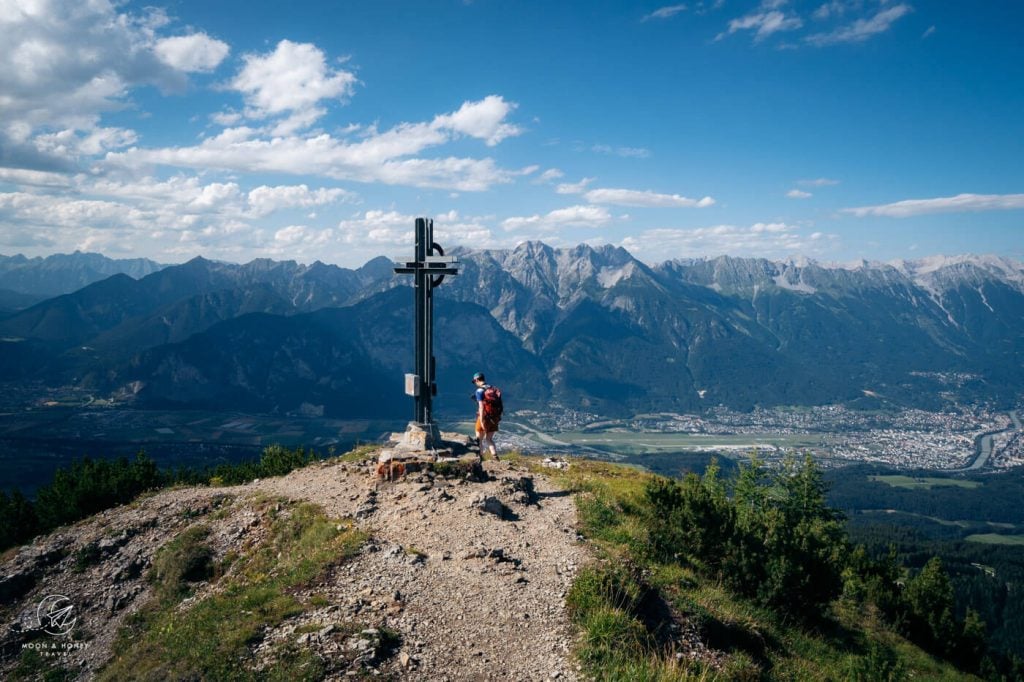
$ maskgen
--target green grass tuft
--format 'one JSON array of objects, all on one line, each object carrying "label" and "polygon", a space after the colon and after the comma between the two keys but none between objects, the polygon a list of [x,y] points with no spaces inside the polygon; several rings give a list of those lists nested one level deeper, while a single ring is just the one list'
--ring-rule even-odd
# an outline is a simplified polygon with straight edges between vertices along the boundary
[{"label": "green grass tuft", "polygon": [[[840,598],[826,605],[811,620],[792,616],[755,592],[744,596],[733,584],[737,580],[707,571],[730,538],[714,539],[700,556],[694,547],[678,546],[671,529],[651,511],[660,487],[648,485],[656,477],[632,468],[605,463],[572,460],[569,470],[545,470],[536,459],[523,458],[523,463],[576,493],[579,527],[599,559],[596,564],[580,570],[565,600],[578,635],[576,653],[587,675],[598,680],[902,680],[906,679],[951,680],[977,679],[932,656],[900,635],[873,607]],[[699,629],[702,641],[716,654],[717,662],[676,659],[673,641],[651,617],[650,604],[660,600],[676,618],[689,620]],[[770,509],[784,503],[775,487],[765,484],[762,504]],[[651,530],[661,523],[670,545],[652,552]],[[708,504],[727,504],[729,498],[716,498],[717,483],[707,482]],[[680,543],[694,533],[681,528]]]},{"label": "green grass tuft", "polygon": [[204,531],[202,527],[192,527],[163,547],[154,566],[154,579],[160,587],[157,597],[142,609],[118,635],[112,661],[99,673],[98,680],[147,679],[319,679],[323,673],[319,663],[306,651],[284,649],[275,667],[258,675],[249,668],[249,649],[263,631],[306,609],[292,593],[294,588],[307,584],[331,565],[354,555],[366,537],[351,524],[327,517],[319,506],[305,503],[281,511],[271,524],[270,537],[251,553],[237,558],[229,574],[221,577],[218,591],[182,609],[178,607],[183,588],[202,564]]}]

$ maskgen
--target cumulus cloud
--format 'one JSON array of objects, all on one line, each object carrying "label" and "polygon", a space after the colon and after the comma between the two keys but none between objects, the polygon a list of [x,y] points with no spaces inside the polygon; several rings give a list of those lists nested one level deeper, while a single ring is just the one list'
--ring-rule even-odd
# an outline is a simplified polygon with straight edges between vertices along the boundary
[{"label": "cumulus cloud", "polygon": [[97,127],[86,133],[82,133],[73,129],[66,129],[53,133],[37,135],[32,143],[41,152],[63,158],[76,158],[82,156],[93,156],[111,150],[122,148],[135,143],[139,136],[132,130],[110,127]]},{"label": "cumulus cloud", "polygon": [[557,168],[550,168],[541,173],[538,177],[535,182],[540,183],[549,183],[564,177],[564,172]]},{"label": "cumulus cloud", "polygon": [[911,5],[899,4],[881,10],[871,17],[858,19],[852,23],[841,26],[832,31],[810,35],[805,38],[806,42],[815,46],[824,46],[845,43],[853,43],[862,42],[875,35],[888,31],[896,21],[912,11]]},{"label": "cumulus cloud", "polygon": [[276,211],[289,208],[308,208],[355,200],[355,194],[340,188],[310,188],[305,185],[263,185],[246,192],[236,182],[202,182],[199,178],[179,175],[164,179],[150,177],[122,180],[81,174],[74,176],[27,178],[44,182],[64,180],[61,194],[26,192],[0,193],[0,222],[6,226],[0,237],[0,246],[14,247],[17,234],[33,233],[40,236],[38,243],[60,243],[63,249],[135,250],[156,257],[202,253],[209,256],[231,258],[286,254],[281,248],[287,243],[297,247],[294,256],[304,252],[315,258],[324,255],[312,247],[334,243],[341,252],[341,242],[326,242],[321,228],[307,226],[300,236],[293,226],[266,231],[260,221]]},{"label": "cumulus cloud", "polygon": [[306,208],[346,201],[353,201],[357,199],[355,193],[339,188],[321,188],[311,191],[306,184],[290,186],[270,186],[262,185],[251,190],[248,194],[248,202],[251,214],[258,217],[264,216],[281,209],[286,208],[301,207]]},{"label": "cumulus cloud", "polygon": [[955,196],[926,199],[910,199],[887,204],[843,209],[843,212],[859,217],[878,216],[902,218],[934,213],[1024,209],[1024,194],[983,195],[977,194],[960,194]]},{"label": "cumulus cloud", "polygon": [[228,54],[230,49],[228,44],[213,38],[205,33],[201,32],[183,36],[178,36],[161,39],[156,42],[154,50],[161,61],[178,70],[186,72],[209,72],[216,68]]},{"label": "cumulus cloud", "polygon": [[70,183],[67,174],[17,168],[0,168],[0,182],[9,183],[22,186],[56,188],[67,187]]},{"label": "cumulus cloud", "polygon": [[107,154],[106,161],[109,165],[130,168],[158,165],[243,172],[274,172],[304,175],[313,174],[337,179],[469,191],[479,191],[511,180],[515,173],[498,168],[492,159],[455,158],[410,158],[427,150],[447,143],[463,135],[478,137],[490,144],[518,132],[517,127],[502,123],[503,117],[515,107],[498,96],[490,96],[483,100],[465,103],[455,113],[439,115],[429,122],[403,123],[385,131],[367,130],[363,139],[352,141],[327,134],[268,136],[260,129],[243,126],[228,128],[194,146],[150,149],[138,148]]},{"label": "cumulus cloud", "polygon": [[334,230],[330,228],[317,229],[302,225],[289,225],[274,232],[273,239],[268,249],[272,253],[286,253],[290,255],[295,254],[297,250],[304,250],[322,247],[330,243],[334,237]]},{"label": "cumulus cloud", "polygon": [[229,86],[242,93],[246,103],[246,116],[259,119],[286,114],[290,115],[287,123],[292,130],[302,128],[312,124],[326,112],[319,105],[324,100],[339,100],[351,94],[356,81],[355,75],[345,70],[329,68],[325,54],[315,45],[281,40],[272,52],[261,54],[248,54],[243,57],[244,65]]},{"label": "cumulus cloud", "polygon": [[785,194],[789,198],[800,199],[804,199],[812,197],[812,193],[797,189],[792,189]]},{"label": "cumulus cloud", "polygon": [[674,5],[664,6],[659,8],[644,16],[640,21],[648,21],[658,19],[668,19],[686,10],[688,5],[682,4],[676,4]]},{"label": "cumulus cloud", "polygon": [[511,217],[504,220],[501,225],[506,231],[533,230],[541,232],[553,231],[566,227],[600,227],[611,221],[612,217],[605,207],[580,205],[568,207],[554,210],[544,215],[538,214],[525,217]]},{"label": "cumulus cloud", "polygon": [[85,2],[66,2],[62,0],[17,1],[4,3],[0,15],[0,94],[0,163],[43,170],[41,159],[31,160],[22,146],[39,130],[92,131],[101,114],[127,107],[130,88],[142,85],[155,85],[166,91],[184,87],[186,72],[211,65],[218,52],[228,47],[204,34],[183,37],[191,41],[192,53],[187,55],[175,39],[161,39],[156,33],[169,22],[160,11],[150,9],[143,14],[119,13],[119,4],[100,0]]},{"label": "cumulus cloud", "polygon": [[[349,248],[364,249],[368,255],[380,255],[372,251],[383,245],[410,249],[414,239],[413,229],[416,217],[396,210],[369,210],[338,223],[339,239]],[[472,248],[484,248],[493,244],[491,230],[478,218],[464,217],[454,210],[434,215],[435,232],[443,235],[445,246],[463,245]]]},{"label": "cumulus cloud", "polygon": [[835,237],[818,232],[805,236],[798,227],[784,223],[766,223],[760,222],[749,226],[721,225],[692,229],[662,228],[647,230],[638,235],[625,238],[620,244],[639,258],[652,263],[672,258],[687,257],[715,256],[724,254],[759,257],[782,257],[796,253],[815,255],[823,253],[830,247]]},{"label": "cumulus cloud", "polygon": [[667,207],[704,208],[714,205],[715,201],[712,197],[706,196],[698,200],[689,198],[676,194],[662,194],[647,190],[643,191],[624,189],[594,189],[585,193],[584,197],[589,203],[608,204],[636,207]]},{"label": "cumulus cloud", "polygon": [[518,126],[505,122],[506,117],[516,108],[516,104],[507,102],[500,96],[490,95],[479,101],[473,102],[465,102],[456,112],[436,117],[433,124],[436,128],[449,130],[453,132],[484,140],[488,146],[494,146],[506,138],[520,134],[523,130]]},{"label": "cumulus cloud", "polygon": [[594,178],[586,177],[575,183],[562,183],[557,186],[555,191],[560,194],[579,194],[583,192],[587,186],[594,181]]}]

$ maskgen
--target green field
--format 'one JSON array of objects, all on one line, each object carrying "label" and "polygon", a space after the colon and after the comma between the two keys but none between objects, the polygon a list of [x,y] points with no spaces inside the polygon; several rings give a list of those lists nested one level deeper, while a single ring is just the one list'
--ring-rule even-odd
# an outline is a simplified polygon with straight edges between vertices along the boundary
[{"label": "green field", "polygon": [[1024,546],[1024,535],[1005,535],[990,533],[986,534],[973,534],[966,537],[965,541],[988,544]]},{"label": "green field", "polygon": [[[902,515],[926,519],[945,526],[954,526],[962,528],[967,528],[974,524],[973,522],[961,520],[959,521],[953,521],[932,516],[917,513],[891,509],[861,509],[860,513],[871,514]],[[1012,524],[1005,524],[1012,528]]]},{"label": "green field", "polygon": [[982,482],[948,478],[922,477],[914,477],[902,475],[869,475],[869,480],[885,483],[893,487],[913,489],[929,489],[935,487],[948,486],[974,489],[981,486]]},{"label": "green field", "polygon": [[773,447],[802,448],[820,447],[821,437],[806,434],[794,435],[745,434],[723,435],[680,433],[618,431],[578,431],[557,433],[553,436],[561,441],[624,454],[638,454],[671,451],[694,451],[735,450],[738,455],[757,448]]}]

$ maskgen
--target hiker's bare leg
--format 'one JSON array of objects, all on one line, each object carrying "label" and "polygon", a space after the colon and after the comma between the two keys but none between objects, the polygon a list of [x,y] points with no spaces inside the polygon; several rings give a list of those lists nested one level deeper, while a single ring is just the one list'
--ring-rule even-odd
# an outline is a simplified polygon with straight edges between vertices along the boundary
[{"label": "hiker's bare leg", "polygon": [[498,460],[497,450],[493,438],[494,432],[486,432],[483,439],[480,441],[481,445],[481,458],[483,455],[485,444],[486,444],[487,449],[494,459]]}]

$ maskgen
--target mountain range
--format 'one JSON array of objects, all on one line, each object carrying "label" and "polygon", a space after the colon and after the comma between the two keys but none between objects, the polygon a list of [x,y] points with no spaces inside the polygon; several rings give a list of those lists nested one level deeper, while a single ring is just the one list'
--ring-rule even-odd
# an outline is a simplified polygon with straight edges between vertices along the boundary
[{"label": "mountain range", "polygon": [[[745,410],[755,406],[843,403],[870,408],[889,404],[934,408],[964,400],[1016,401],[1024,374],[1024,264],[990,255],[834,266],[797,258],[781,261],[726,257],[668,261],[651,267],[613,246],[558,249],[530,241],[511,250],[458,251],[462,270],[438,288],[435,335],[441,412],[465,412],[469,375],[482,368],[506,391],[513,405],[541,408],[553,402],[608,415],[651,411],[698,411],[719,405]],[[121,272],[0,318],[0,380],[78,386],[131,399],[140,406],[241,409],[284,413],[309,406],[335,416],[404,416],[408,401],[401,391],[401,374],[412,369],[412,294],[387,259],[378,258],[357,269],[261,259],[240,266],[197,258],[186,263],[143,272]],[[53,288],[71,275],[54,274]]]},{"label": "mountain range", "polygon": [[72,254],[56,254],[46,257],[28,258],[22,255],[8,256],[0,255],[0,314],[22,309],[46,298],[75,291],[83,287],[116,274],[126,274],[137,279],[162,269],[163,265],[144,258],[128,259],[110,259],[100,254],[76,252]]}]

